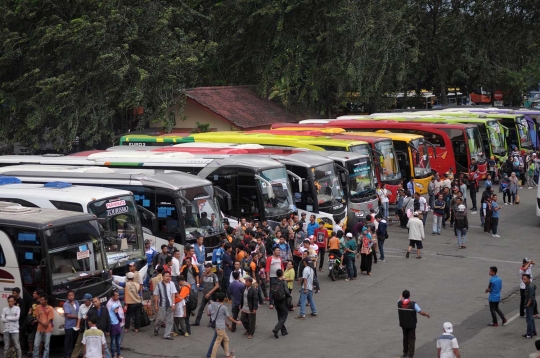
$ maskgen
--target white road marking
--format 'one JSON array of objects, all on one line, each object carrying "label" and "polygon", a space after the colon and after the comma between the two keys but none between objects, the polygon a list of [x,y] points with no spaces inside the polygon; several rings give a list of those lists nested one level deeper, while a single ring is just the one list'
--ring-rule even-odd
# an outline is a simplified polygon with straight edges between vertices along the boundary
[{"label": "white road marking", "polygon": [[505,326],[512,322],[513,321],[517,318],[519,317],[519,313],[518,313],[515,315],[509,319],[508,319],[506,324],[505,325]]}]

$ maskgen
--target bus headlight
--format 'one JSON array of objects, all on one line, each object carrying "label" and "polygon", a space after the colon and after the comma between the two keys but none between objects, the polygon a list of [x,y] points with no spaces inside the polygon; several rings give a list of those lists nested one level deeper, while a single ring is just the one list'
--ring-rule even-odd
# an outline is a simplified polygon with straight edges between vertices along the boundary
[{"label": "bus headlight", "polygon": [[55,309],[60,316],[64,317],[64,311],[63,307],[56,307]]}]

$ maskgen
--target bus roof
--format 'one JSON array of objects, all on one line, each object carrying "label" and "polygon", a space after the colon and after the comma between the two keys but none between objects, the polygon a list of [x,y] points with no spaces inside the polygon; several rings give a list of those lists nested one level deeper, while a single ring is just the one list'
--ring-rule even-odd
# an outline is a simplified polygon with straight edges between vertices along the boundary
[{"label": "bus roof", "polygon": [[425,138],[421,135],[404,133],[394,132],[387,130],[378,130],[374,132],[347,132],[348,135],[369,136],[381,137],[390,138],[393,140],[401,141],[405,141],[407,142],[421,138]]},{"label": "bus roof", "polygon": [[40,177],[39,182],[65,180],[67,177],[72,184],[94,184],[107,183],[119,185],[137,185],[157,187],[165,189],[178,190],[202,186],[211,185],[208,180],[192,175],[180,172],[138,168],[134,169],[113,169],[104,167],[44,165],[15,165],[0,168],[0,174],[22,178],[35,177]]},{"label": "bus roof", "polygon": [[95,216],[91,214],[76,212],[53,209],[39,208],[32,208],[24,207],[19,204],[0,202],[0,225],[14,225],[37,229],[48,229],[63,225],[84,221],[95,220]]},{"label": "bus roof", "polygon": [[308,152],[303,152],[284,156],[280,155],[270,155],[270,157],[286,165],[294,165],[306,167],[318,166],[333,163],[333,159],[328,158],[320,155]]},{"label": "bus roof", "polygon": [[53,187],[47,187],[42,184],[36,184],[21,183],[17,184],[10,184],[0,185],[0,198],[9,195],[14,198],[18,195],[30,196],[36,198],[50,199],[54,195],[55,200],[66,201],[71,201],[76,200],[79,202],[87,202],[118,196],[132,195],[132,193],[128,191],[103,187],[91,187],[75,185],[72,185],[64,187],[62,186],[57,188]]}]

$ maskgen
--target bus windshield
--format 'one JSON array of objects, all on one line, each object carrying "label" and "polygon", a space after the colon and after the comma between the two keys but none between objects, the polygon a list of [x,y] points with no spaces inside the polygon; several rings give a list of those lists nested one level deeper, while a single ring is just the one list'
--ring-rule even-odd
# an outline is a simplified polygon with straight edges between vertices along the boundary
[{"label": "bus windshield", "polygon": [[[88,285],[88,279],[94,279],[97,283],[102,281],[101,274],[107,267],[104,261],[102,246],[103,245],[100,239],[99,230],[96,221],[69,224],[44,231],[47,244],[51,272],[54,291],[66,291],[68,286],[71,289],[76,289],[84,285]],[[19,233],[27,236],[25,239],[28,242],[28,233]]]},{"label": "bus windshield", "polygon": [[414,149],[412,150],[413,154],[414,173],[415,177],[422,177],[426,175],[431,173],[430,161],[428,153],[428,149],[422,137],[412,141],[412,145]]},{"label": "bus windshield", "polygon": [[186,236],[188,239],[195,238],[200,235],[205,236],[223,232],[223,223],[220,209],[217,200],[214,196],[214,188],[210,185],[207,186],[191,188],[185,190],[185,197],[191,202],[191,214],[187,213],[185,216],[185,226]]},{"label": "bus windshield", "polygon": [[108,263],[113,265],[116,261],[114,253],[129,251],[130,252],[141,250],[142,232],[139,231],[140,227],[136,208],[136,204],[133,196],[122,196],[98,200],[88,204],[88,208],[89,212],[97,216],[103,229],[104,246],[108,256],[114,260]]},{"label": "bus windshield", "polygon": [[533,145],[527,121],[525,117],[521,116],[516,118],[516,127],[519,138],[521,145],[522,148],[531,150],[532,148],[533,150]]},{"label": "bus windshield", "polygon": [[504,138],[503,131],[500,124],[495,120],[491,121],[486,121],[486,127],[488,132],[489,140],[492,152],[495,154],[503,156],[506,154],[506,151]]},{"label": "bus windshield", "polygon": [[387,141],[375,142],[375,149],[382,153],[383,157],[379,159],[380,172],[381,180],[386,181],[401,178],[401,175],[397,158],[393,144],[391,140]]},{"label": "bus windshield", "polygon": [[350,185],[350,196],[353,201],[356,198],[360,198],[373,192],[374,188],[373,181],[373,174],[369,160],[369,158],[358,158],[360,159],[352,160],[347,162],[347,170],[349,171]]},{"label": "bus windshield", "polygon": [[479,127],[471,127],[466,129],[466,131],[471,160],[473,157],[478,161],[483,161],[482,157],[484,156],[482,142],[478,128]]},{"label": "bus windshield", "polygon": [[[291,190],[288,186],[288,178],[286,168],[275,168],[261,171],[259,175],[266,181],[258,179],[258,181],[263,198],[266,214],[271,217],[285,215],[295,210]],[[267,181],[272,185],[274,196],[272,199],[269,195]]]},{"label": "bus windshield", "polygon": [[314,177],[313,180],[316,192],[317,199],[319,206],[326,206],[333,205],[337,199],[343,198],[343,191],[340,186],[339,179],[335,172],[335,168],[333,162],[315,167],[311,169]]},{"label": "bus windshield", "polygon": [[349,151],[351,152],[358,153],[364,155],[370,155],[370,148],[369,144],[364,144],[360,145],[354,145],[349,147]]}]

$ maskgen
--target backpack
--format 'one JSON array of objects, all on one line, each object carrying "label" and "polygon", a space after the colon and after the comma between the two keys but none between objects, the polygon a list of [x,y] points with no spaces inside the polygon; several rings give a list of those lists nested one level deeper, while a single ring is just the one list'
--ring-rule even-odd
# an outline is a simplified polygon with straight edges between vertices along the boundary
[{"label": "backpack", "polygon": [[198,295],[196,291],[191,288],[190,289],[189,295],[185,298],[187,298],[187,303],[186,305],[189,311],[191,312],[195,310],[198,304]]},{"label": "backpack", "polygon": [[252,257],[250,256],[248,256],[243,258],[241,263],[241,267],[245,273],[246,272],[250,274],[251,277],[252,272],[251,267],[250,265],[252,261]]},{"label": "backpack", "polygon": [[[212,255],[212,264],[214,265],[218,265],[217,257],[220,250],[222,251],[222,248],[220,247],[215,249],[214,248]],[[223,254],[222,252],[220,256],[220,260],[221,262],[221,258]]]},{"label": "backpack", "polygon": [[270,291],[274,300],[279,302],[284,300],[286,299],[286,295],[284,287],[282,280],[277,280],[272,286]]}]

